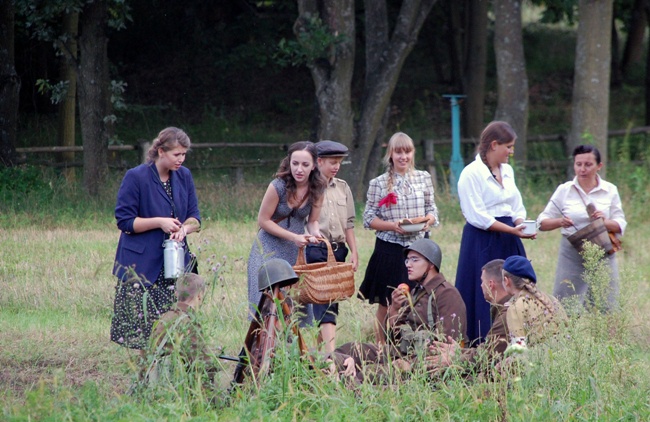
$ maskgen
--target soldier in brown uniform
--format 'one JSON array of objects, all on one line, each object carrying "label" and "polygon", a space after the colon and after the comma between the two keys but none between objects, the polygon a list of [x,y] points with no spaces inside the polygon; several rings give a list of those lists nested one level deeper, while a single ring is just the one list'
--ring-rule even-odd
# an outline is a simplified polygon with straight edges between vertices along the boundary
[{"label": "soldier in brown uniform", "polygon": [[509,333],[506,316],[507,312],[506,303],[513,297],[503,288],[502,277],[503,259],[495,259],[482,266],[481,285],[484,297],[491,305],[491,315],[492,325],[486,336],[486,341],[474,348],[460,348],[459,344],[451,338],[448,343],[434,342],[430,347],[430,356],[426,357],[428,371],[434,373],[453,364],[463,364],[469,369],[473,369],[478,371],[485,370],[502,357],[509,344]]},{"label": "soldier in brown uniform", "polygon": [[[211,378],[218,369],[215,365],[216,361],[215,354],[210,351],[203,337],[201,327],[196,318],[196,311],[202,302],[206,286],[203,278],[195,273],[186,274],[177,280],[175,287],[178,302],[168,311],[164,313],[154,325],[150,341],[149,354],[150,358],[145,369],[145,379],[149,382],[157,382],[161,376],[161,366],[170,366],[169,356],[177,357],[186,370],[194,366],[202,368]],[[200,361],[200,365],[195,364]]]},{"label": "soldier in brown uniform", "polygon": [[419,356],[426,354],[428,342],[436,339],[441,340],[450,337],[461,343],[465,337],[466,315],[465,305],[456,288],[445,280],[444,276],[439,272],[442,256],[439,246],[430,239],[420,239],[404,250],[409,280],[416,283],[416,287],[409,294],[405,294],[398,288],[393,291],[387,318],[388,340],[387,345],[348,343],[337,349],[332,357],[339,368],[349,368],[353,360],[357,370],[362,370],[356,374],[359,380],[363,379],[364,367],[386,369],[386,364],[391,364],[403,371],[409,371]]}]

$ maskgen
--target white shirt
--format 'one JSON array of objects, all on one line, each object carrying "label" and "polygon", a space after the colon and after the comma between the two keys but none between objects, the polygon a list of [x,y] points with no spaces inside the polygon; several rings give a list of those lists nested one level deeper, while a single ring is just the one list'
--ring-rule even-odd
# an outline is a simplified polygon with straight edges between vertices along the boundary
[{"label": "white shirt", "polygon": [[[598,185],[587,194],[580,186],[576,178],[558,186],[544,210],[537,219],[538,225],[544,220],[550,218],[561,218],[563,214],[571,219],[578,230],[586,226],[591,222],[586,209],[586,204],[593,203],[598,211],[602,211],[605,218],[617,221],[623,234],[627,224],[622,207],[620,197],[616,186],[602,179],[597,174]],[[571,228],[561,228],[562,235],[567,236],[572,234],[577,230]]]},{"label": "white shirt", "polygon": [[496,217],[512,217],[513,224],[518,219],[526,219],[526,212],[521,195],[515,183],[514,171],[509,164],[501,164],[500,168],[503,186],[497,182],[488,167],[477,154],[474,162],[467,165],[461,173],[458,183],[458,193],[462,212],[468,223],[477,228],[486,230],[496,222]]}]

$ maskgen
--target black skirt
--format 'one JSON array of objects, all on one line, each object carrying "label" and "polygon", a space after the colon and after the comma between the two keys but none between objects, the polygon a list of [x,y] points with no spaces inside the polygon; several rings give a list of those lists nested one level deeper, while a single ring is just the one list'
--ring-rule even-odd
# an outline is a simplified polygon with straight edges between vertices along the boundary
[{"label": "black skirt", "polygon": [[376,238],[375,248],[367,266],[364,279],[360,287],[358,298],[368,300],[370,304],[377,303],[387,306],[391,301],[392,291],[401,283],[406,283],[414,287],[409,281],[403,252],[405,247],[399,244],[389,242]]},{"label": "black skirt", "polygon": [[114,311],[110,332],[111,340],[124,347],[135,349],[146,349],[154,322],[172,306],[176,301],[174,279],[165,279],[161,270],[161,274],[156,282],[150,286],[145,286],[139,279],[118,280],[116,287],[116,294],[114,304]]}]

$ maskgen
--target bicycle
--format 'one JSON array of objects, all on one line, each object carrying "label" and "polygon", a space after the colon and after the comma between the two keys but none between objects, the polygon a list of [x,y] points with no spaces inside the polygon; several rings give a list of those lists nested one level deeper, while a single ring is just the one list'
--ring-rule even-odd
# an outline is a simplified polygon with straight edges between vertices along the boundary
[{"label": "bicycle", "polygon": [[[294,305],[292,299],[287,296],[283,288],[293,285],[298,281],[298,277],[289,263],[280,259],[271,259],[264,264],[260,270],[258,281],[262,295],[258,304],[256,318],[252,320],[244,341],[244,346],[239,355],[239,362],[233,375],[233,384],[243,384],[246,378],[252,378],[256,384],[270,371],[276,345],[280,333],[289,327],[297,340],[301,356],[309,356],[307,346],[297,325],[292,320]],[[310,363],[313,364],[313,358],[309,357]]]}]

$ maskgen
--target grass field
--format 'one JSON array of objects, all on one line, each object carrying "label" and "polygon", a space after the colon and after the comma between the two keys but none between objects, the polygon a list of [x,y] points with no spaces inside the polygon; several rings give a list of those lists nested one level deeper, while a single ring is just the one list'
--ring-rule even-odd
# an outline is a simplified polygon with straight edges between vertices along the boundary
[{"label": "grass field", "polygon": [[[159,420],[163,419],[234,420],[420,420],[424,419],[463,420],[647,420],[650,416],[650,383],[646,376],[650,367],[650,327],[647,321],[650,305],[647,277],[650,262],[646,239],[650,236],[650,227],[632,222],[625,237],[625,249],[618,257],[622,275],[622,312],[576,317],[568,329],[571,334],[557,349],[532,352],[525,367],[512,378],[492,380],[470,380],[450,371],[442,381],[432,385],[421,376],[387,386],[364,385],[355,391],[308,368],[290,353],[278,361],[274,375],[265,380],[260,388],[246,389],[227,399],[225,392],[233,366],[224,362],[219,400],[210,402],[188,389],[125,395],[135,377],[132,353],[108,341],[115,282],[110,272],[119,235],[110,212],[99,212],[88,221],[75,224],[73,219],[39,228],[32,218],[5,214],[1,231],[3,245],[0,260],[0,402],[3,420]],[[248,326],[246,319],[246,261],[257,227],[250,213],[241,219],[220,217],[218,212],[211,212],[201,233],[191,236],[191,248],[198,254],[200,271],[210,280],[210,290],[202,309],[204,325],[212,344],[223,346],[226,354],[237,355]],[[441,196],[438,200],[443,222],[431,235],[443,248],[442,273],[454,281],[462,224],[452,197]],[[354,298],[341,304],[337,343],[372,340],[374,308]],[[559,239],[558,232],[540,233],[537,240],[524,242],[543,290],[551,292]],[[223,191],[209,184],[199,186],[199,197],[207,204],[227,198],[254,201],[237,191]],[[374,243],[374,233],[357,228],[361,264],[355,280],[360,283]],[[529,215],[537,215],[545,200],[530,200]],[[305,330],[308,345],[315,347],[316,330]]]}]

